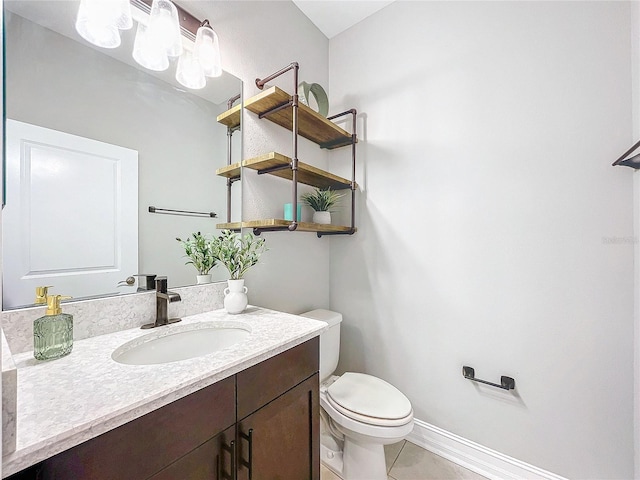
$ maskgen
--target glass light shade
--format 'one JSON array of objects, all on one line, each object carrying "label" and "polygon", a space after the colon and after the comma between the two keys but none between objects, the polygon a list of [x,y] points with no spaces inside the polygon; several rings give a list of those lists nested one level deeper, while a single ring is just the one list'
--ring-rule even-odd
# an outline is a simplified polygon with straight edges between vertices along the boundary
[{"label": "glass light shade", "polygon": [[133,57],[136,62],[147,69],[155,71],[163,71],[169,68],[169,61],[165,49],[158,45],[150,41],[147,28],[144,24],[138,23],[133,51]]},{"label": "glass light shade", "polygon": [[117,20],[120,16],[121,10],[119,6],[120,1],[100,0],[81,0],[75,26],[78,33],[87,41],[97,46],[104,48],[117,48],[121,42],[119,31],[117,25]]},{"label": "glass light shade", "polygon": [[111,0],[118,4],[116,23],[117,28],[121,30],[127,30],[133,27],[133,22],[131,10],[131,6],[129,0]]},{"label": "glass light shade", "polygon": [[182,55],[182,43],[178,12],[174,4],[168,0],[153,0],[152,6],[150,14],[147,34],[150,42],[162,46],[168,56],[176,57]]},{"label": "glass light shade", "polygon": [[200,63],[203,69],[204,75],[210,77],[219,77],[222,73],[218,37],[214,30],[208,25],[202,25],[197,31],[194,52]]},{"label": "glass light shade", "polygon": [[201,89],[205,87],[206,81],[204,73],[201,64],[191,51],[185,50],[179,60],[176,73],[176,80],[182,85],[190,89]]},{"label": "glass light shade", "polygon": [[76,29],[83,38],[93,44],[105,48],[117,48],[120,44],[120,37],[118,29],[126,30],[132,27],[133,23],[131,13],[131,7],[128,0],[81,0],[76,21]]}]

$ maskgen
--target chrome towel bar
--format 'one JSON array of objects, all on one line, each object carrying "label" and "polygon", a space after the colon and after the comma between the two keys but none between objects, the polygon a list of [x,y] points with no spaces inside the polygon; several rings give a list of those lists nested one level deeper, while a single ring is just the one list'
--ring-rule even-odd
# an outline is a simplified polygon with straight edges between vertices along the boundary
[{"label": "chrome towel bar", "polygon": [[175,215],[203,217],[217,218],[217,214],[213,212],[202,212],[188,211],[158,208],[154,206],[149,206],[148,209],[149,213],[153,213]]}]

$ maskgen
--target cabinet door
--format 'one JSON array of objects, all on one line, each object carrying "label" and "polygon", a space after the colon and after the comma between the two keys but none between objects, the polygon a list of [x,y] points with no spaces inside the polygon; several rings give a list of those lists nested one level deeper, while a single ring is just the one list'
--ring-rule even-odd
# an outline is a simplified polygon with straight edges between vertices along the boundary
[{"label": "cabinet door", "polygon": [[319,480],[319,380],[317,373],[244,419],[237,423],[238,480]]},{"label": "cabinet door", "polygon": [[188,479],[201,480],[232,480],[232,464],[233,458],[232,451],[235,434],[235,427],[231,427],[186,455],[149,479],[150,480],[184,480]]}]

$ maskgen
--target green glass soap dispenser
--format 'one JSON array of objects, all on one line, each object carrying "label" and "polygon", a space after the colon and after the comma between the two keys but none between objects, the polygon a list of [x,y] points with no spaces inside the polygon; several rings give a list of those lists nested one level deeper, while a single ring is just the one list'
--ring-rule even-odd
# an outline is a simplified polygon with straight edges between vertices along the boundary
[{"label": "green glass soap dispenser", "polygon": [[73,344],[73,316],[62,312],[60,301],[71,297],[59,295],[47,295],[47,308],[45,316],[39,318],[34,321],[34,355],[37,360],[47,360],[59,358],[72,352]]}]

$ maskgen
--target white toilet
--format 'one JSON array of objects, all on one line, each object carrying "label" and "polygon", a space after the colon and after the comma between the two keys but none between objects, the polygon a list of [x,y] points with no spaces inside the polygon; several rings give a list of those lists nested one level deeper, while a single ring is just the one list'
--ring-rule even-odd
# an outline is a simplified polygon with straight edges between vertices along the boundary
[{"label": "white toilet", "polygon": [[319,309],[304,313],[303,316],[327,322],[330,327],[320,337],[320,394],[321,416],[321,460],[327,467],[346,480],[387,480],[387,476],[383,446],[403,440],[413,430],[413,412],[411,404],[404,394],[388,383],[374,376],[358,373],[348,372],[340,376],[331,376],[338,364],[340,341],[340,325],[343,315],[331,311]]}]

